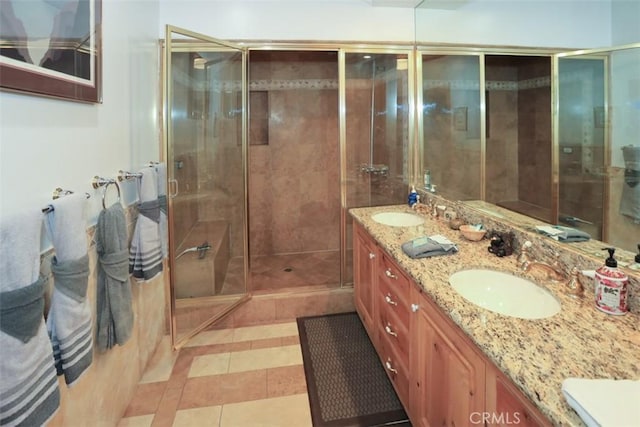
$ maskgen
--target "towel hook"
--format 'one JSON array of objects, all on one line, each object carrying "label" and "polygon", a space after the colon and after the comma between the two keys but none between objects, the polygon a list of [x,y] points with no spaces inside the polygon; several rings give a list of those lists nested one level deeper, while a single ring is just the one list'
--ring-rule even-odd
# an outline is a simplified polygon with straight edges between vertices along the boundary
[{"label": "towel hook", "polygon": [[105,186],[102,198],[102,203],[103,209],[106,209],[106,195],[109,185],[114,184],[116,187],[118,196],[117,197],[117,203],[119,203],[121,199],[121,192],[118,183],[115,179],[108,179],[97,176],[94,176],[92,183],[93,188],[95,189]]},{"label": "towel hook", "polygon": [[[53,200],[57,200],[61,197],[69,195],[74,193],[73,191],[69,190],[65,190],[59,187],[58,187],[53,191],[52,198]],[[54,211],[54,206],[51,204],[41,210],[44,213],[49,213]],[[86,193],[85,192],[86,199],[90,198],[90,194]]]},{"label": "towel hook", "polygon": [[122,182],[124,180],[130,180],[136,178],[140,178],[142,177],[142,173],[134,173],[126,171],[120,170],[118,176],[118,181]]}]

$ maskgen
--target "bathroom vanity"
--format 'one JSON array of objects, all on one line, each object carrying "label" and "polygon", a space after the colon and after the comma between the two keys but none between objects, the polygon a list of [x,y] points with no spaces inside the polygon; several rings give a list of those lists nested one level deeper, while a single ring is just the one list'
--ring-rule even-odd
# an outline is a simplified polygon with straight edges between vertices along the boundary
[{"label": "bathroom vanity", "polygon": [[[561,304],[561,311],[551,317],[531,320],[497,314],[468,302],[449,285],[448,279],[453,273],[470,268],[484,268],[520,275],[515,255],[499,259],[487,251],[489,241],[469,242],[443,222],[427,216],[421,226],[397,227],[381,224],[370,218],[376,213],[398,211],[412,212],[405,206],[385,207],[352,209],[354,252],[354,284],[355,306],[401,401],[415,426],[516,425],[528,426],[583,425],[579,417],[567,404],[561,392],[562,381],[567,377],[634,379],[640,378],[637,356],[640,338],[637,328],[638,316],[632,313],[619,317],[609,316],[596,310],[590,296],[575,300],[564,293],[564,283],[552,283],[537,271],[530,278],[553,294]],[[412,260],[402,252],[400,245],[416,236],[442,234],[458,245],[458,254]]]}]

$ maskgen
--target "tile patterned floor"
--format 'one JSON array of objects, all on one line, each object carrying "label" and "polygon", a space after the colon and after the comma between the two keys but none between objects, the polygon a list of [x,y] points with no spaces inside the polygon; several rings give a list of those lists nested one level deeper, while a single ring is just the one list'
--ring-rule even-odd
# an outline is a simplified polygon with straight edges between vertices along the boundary
[{"label": "tile patterned floor", "polygon": [[203,331],[177,353],[171,351],[168,337],[162,342],[150,363],[137,388],[136,393],[117,427],[198,427],[203,426],[236,427],[292,427],[312,426],[296,322],[289,322],[232,329]]}]

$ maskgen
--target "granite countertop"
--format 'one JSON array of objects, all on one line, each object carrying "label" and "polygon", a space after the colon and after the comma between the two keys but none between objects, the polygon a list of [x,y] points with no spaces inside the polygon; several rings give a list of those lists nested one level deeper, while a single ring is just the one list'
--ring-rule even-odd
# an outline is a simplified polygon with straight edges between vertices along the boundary
[{"label": "granite countertop", "polygon": [[[586,292],[584,298],[574,299],[564,293],[564,283],[554,283],[535,273],[523,275],[518,267],[515,255],[499,258],[488,252],[489,241],[469,242],[457,231],[451,230],[445,222],[426,216],[424,226],[393,227],[380,224],[370,219],[374,213],[392,211],[415,212],[404,205],[350,209],[350,214],[369,232],[382,248],[394,258],[425,292],[468,336],[489,359],[556,425],[583,426],[583,422],[566,402],[561,390],[562,381],[568,377],[585,378],[629,379],[640,380],[640,316],[629,312],[623,316],[608,315],[596,309],[592,298]],[[455,272],[470,268],[488,268],[527,277],[550,291],[561,302],[562,310],[551,318],[531,320],[509,317],[492,312],[470,303],[449,286],[448,277]],[[459,250],[457,254],[414,260],[405,255],[400,245],[417,236],[443,234],[456,244]]]}]

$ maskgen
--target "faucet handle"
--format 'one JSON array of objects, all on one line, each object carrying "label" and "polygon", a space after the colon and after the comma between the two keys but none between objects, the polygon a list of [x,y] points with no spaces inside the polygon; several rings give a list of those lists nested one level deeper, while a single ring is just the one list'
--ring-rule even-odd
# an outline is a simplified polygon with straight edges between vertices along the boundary
[{"label": "faucet handle", "polygon": [[532,243],[529,241],[525,241],[522,245],[520,249],[520,253],[517,259],[517,261],[520,265],[522,269],[526,269],[529,263],[531,262],[529,250],[532,246]]}]

